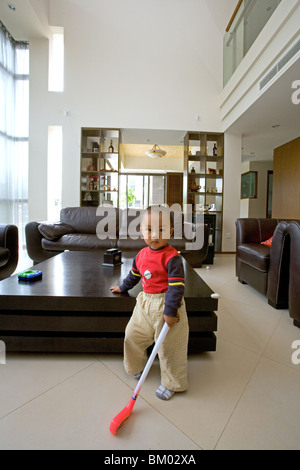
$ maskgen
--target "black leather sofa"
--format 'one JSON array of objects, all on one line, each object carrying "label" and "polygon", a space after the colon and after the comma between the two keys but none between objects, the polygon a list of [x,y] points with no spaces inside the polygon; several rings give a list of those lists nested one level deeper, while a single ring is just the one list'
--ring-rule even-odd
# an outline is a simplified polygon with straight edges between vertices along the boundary
[{"label": "black leather sofa", "polygon": [[[25,230],[28,255],[36,264],[59,254],[66,250],[75,251],[105,250],[109,248],[118,248],[122,251],[128,251],[137,252],[146,245],[139,231],[139,226],[135,223],[141,212],[140,210],[135,211],[123,210],[109,206],[104,210],[94,207],[70,207],[62,209],[60,215],[60,221],[56,223],[44,222],[31,222],[26,225]],[[189,245],[195,236],[197,227],[193,223],[186,222],[182,213],[174,214],[175,224],[175,238],[170,239],[170,244],[176,248],[189,263],[193,267],[200,267],[207,256],[209,230],[207,225],[203,224],[203,246],[190,250]],[[178,237],[178,233],[183,235]]]},{"label": "black leather sofa", "polygon": [[10,276],[16,269],[18,262],[19,255],[18,236],[18,228],[14,225],[0,224],[0,281]]}]

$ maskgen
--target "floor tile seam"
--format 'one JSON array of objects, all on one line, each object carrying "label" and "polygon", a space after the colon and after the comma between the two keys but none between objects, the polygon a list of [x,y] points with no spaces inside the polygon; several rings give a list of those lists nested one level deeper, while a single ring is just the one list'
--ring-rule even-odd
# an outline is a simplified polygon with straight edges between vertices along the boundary
[{"label": "floor tile seam", "polygon": [[91,367],[96,363],[94,362],[83,368],[71,375],[53,385],[47,389],[37,394],[37,395],[18,406],[9,412],[2,416],[0,416],[0,421],[6,418],[12,414],[13,414],[42,396],[48,393],[55,388],[63,384],[90,367]]},{"label": "floor tile seam", "polygon": [[[262,357],[266,357],[269,358],[266,353],[267,350],[277,330],[285,312],[283,311],[281,311],[280,317],[277,322],[275,327],[274,328],[273,332],[268,341],[262,353]],[[272,360],[274,361],[272,362],[276,362],[280,364],[285,365],[288,367],[286,364],[283,364],[279,361]]]},{"label": "floor tile seam", "polygon": [[[252,306],[257,307],[259,306],[259,302],[256,296],[255,298],[252,302],[234,298],[225,297],[224,295],[220,294],[220,299],[223,300],[231,302],[234,302],[249,306],[254,307]],[[263,303],[262,306],[264,307],[268,307],[268,305],[267,303]]]},{"label": "floor tile seam", "polygon": [[[263,354],[263,352],[258,352],[252,349],[248,346],[241,345],[241,344],[229,339],[224,337],[220,331],[219,330],[217,338],[221,339],[221,340],[241,349],[243,349],[248,352],[252,353],[258,356],[262,356]],[[265,351],[265,348],[262,350]]]},{"label": "floor tile seam", "polygon": [[283,366],[288,368],[289,369],[294,370],[293,368],[272,359],[268,357],[262,356],[261,356],[258,361],[252,374],[251,375],[240,396],[225,425],[224,426],[222,431],[214,447],[214,451],[215,450],[223,435],[234,414],[248,387],[253,377],[256,372],[262,361],[262,360],[267,359],[275,364]]},{"label": "floor tile seam", "polygon": [[[174,423],[167,417],[152,403],[144,396],[141,393],[138,398],[139,398],[145,402],[165,419],[173,426],[185,436],[198,447],[199,447],[199,450],[205,450],[187,434]],[[131,393],[134,389],[134,387],[132,387],[132,389],[125,379],[123,379],[106,365],[106,364],[102,363],[103,366],[117,378],[123,382],[127,387],[131,389]]]},{"label": "floor tile seam", "polygon": [[[261,363],[262,360],[266,358],[276,364],[279,364],[287,367],[289,366],[279,363],[279,362],[266,357],[265,352],[269,344],[273,337],[282,317],[282,315],[281,315],[279,320],[274,328],[274,330],[265,347],[262,352],[263,353],[256,353],[258,357],[256,365],[240,395],[240,396],[235,405],[225,425],[224,426],[222,431],[215,445],[214,450],[217,447],[220,440],[232,418],[234,414],[248,387],[253,377]],[[229,342],[231,341],[226,340]],[[247,349],[248,351],[248,348],[244,348]]]},{"label": "floor tile seam", "polygon": [[215,451],[223,435],[235,412],[247,390],[247,389],[263,358],[260,354],[258,358],[257,357],[257,362],[245,385],[241,393],[226,422],[218,438],[214,447],[213,448]]},{"label": "floor tile seam", "polygon": [[[288,364],[279,360],[277,360],[270,356],[264,353],[263,358],[268,360],[274,363],[283,367],[285,367],[291,371],[296,372],[294,373],[299,374],[300,372],[300,366],[299,364],[297,370],[295,365],[294,367],[292,364],[292,359],[291,361],[291,365]],[[291,355],[292,357],[293,350],[291,347]]]},{"label": "floor tile seam", "polygon": [[205,449],[185,432],[172,421],[169,417],[165,416],[165,414],[152,403],[143,396],[139,397],[143,400],[161,416],[165,419],[174,427],[181,433],[186,437],[200,449],[197,450],[205,450]]}]

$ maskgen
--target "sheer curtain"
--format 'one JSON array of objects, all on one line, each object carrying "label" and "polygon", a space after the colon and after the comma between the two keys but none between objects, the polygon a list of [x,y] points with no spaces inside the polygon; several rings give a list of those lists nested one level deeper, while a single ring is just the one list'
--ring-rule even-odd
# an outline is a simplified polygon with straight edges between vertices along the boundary
[{"label": "sheer curtain", "polygon": [[17,225],[19,229],[19,237],[20,249],[25,249],[24,227],[28,220],[28,163],[29,119],[29,47],[27,43],[16,42],[7,31],[0,21],[0,140],[0,223],[11,223]]}]

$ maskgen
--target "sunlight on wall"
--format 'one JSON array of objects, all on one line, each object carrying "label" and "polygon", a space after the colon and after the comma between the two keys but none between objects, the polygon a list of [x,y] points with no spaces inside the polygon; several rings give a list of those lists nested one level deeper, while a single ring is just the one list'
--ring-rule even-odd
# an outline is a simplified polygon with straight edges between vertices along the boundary
[{"label": "sunlight on wall", "polygon": [[47,173],[47,219],[51,221],[58,221],[60,218],[60,212],[62,205],[62,157],[63,139],[62,126],[48,126],[48,150]]},{"label": "sunlight on wall", "polygon": [[63,28],[54,28],[53,31],[52,36],[49,42],[49,75],[48,90],[51,92],[64,92],[64,33]]}]

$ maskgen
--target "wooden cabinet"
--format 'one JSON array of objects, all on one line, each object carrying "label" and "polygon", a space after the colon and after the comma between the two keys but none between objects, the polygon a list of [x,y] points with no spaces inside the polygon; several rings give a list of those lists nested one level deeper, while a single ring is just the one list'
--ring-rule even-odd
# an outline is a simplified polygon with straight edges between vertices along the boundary
[{"label": "wooden cabinet", "polygon": [[181,173],[167,173],[167,182],[166,201],[169,206],[171,206],[174,204],[179,204],[182,208],[183,192],[183,174]]},{"label": "wooden cabinet", "polygon": [[97,206],[106,202],[117,207],[119,206],[119,159],[120,129],[89,128],[81,128],[81,179],[80,184],[81,206]]},{"label": "wooden cabinet", "polygon": [[223,179],[224,167],[224,134],[220,133],[188,132],[185,137],[184,168],[183,203],[192,205],[192,209],[195,219],[197,219],[197,213],[203,211],[206,213],[215,215],[214,242],[214,252],[221,252],[222,248],[223,205],[223,187],[224,183]]}]

